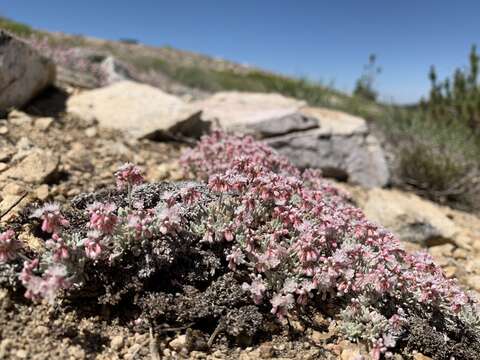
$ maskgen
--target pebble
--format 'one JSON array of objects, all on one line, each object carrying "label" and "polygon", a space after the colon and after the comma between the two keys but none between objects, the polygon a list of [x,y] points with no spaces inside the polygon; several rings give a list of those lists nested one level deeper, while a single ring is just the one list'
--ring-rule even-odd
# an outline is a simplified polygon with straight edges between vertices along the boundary
[{"label": "pebble", "polygon": [[259,348],[259,352],[260,358],[265,359],[271,359],[273,355],[273,347],[271,343],[267,342],[268,343],[263,343]]},{"label": "pebble", "polygon": [[177,351],[181,351],[182,349],[186,347],[187,342],[187,338],[186,335],[180,335],[176,337],[176,338],[169,342],[169,346],[173,349]]},{"label": "pebble", "polygon": [[453,278],[455,275],[457,271],[457,268],[454,266],[447,266],[443,268],[443,270],[447,278]]},{"label": "pebble", "polygon": [[27,359],[28,357],[28,352],[26,350],[22,349],[18,350],[17,350],[15,354],[17,358],[22,359]]},{"label": "pebble", "polygon": [[35,195],[39,200],[44,201],[48,198],[49,194],[49,186],[46,184],[41,184],[35,191]]},{"label": "pebble", "polygon": [[35,123],[35,127],[40,130],[43,131],[44,131],[48,130],[54,121],[54,119],[50,117],[42,117],[44,118],[40,118],[36,119]]},{"label": "pebble", "polygon": [[4,126],[0,126],[0,135],[6,135],[9,131],[8,127]]},{"label": "pebble", "polygon": [[0,359],[7,359],[11,349],[14,343],[11,339],[7,338],[5,339],[3,339],[0,343]]},{"label": "pebble", "polygon": [[9,113],[8,119],[10,123],[17,126],[21,126],[30,124],[32,122],[32,118],[27,114],[21,111],[15,110],[14,110]]},{"label": "pebble", "polygon": [[70,358],[81,360],[85,359],[85,351],[79,346],[72,346],[68,348],[68,354],[72,357]]},{"label": "pebble", "polygon": [[469,286],[474,290],[480,292],[480,275],[471,275],[466,278],[466,282],[468,286]]},{"label": "pebble", "polygon": [[121,335],[116,335],[118,336],[114,336],[111,340],[110,346],[114,351],[118,351],[123,347],[124,343],[124,337]]},{"label": "pebble", "polygon": [[48,334],[48,332],[49,332],[47,327],[42,325],[38,325],[34,330],[33,333],[38,336],[44,336]]},{"label": "pebble", "polygon": [[464,249],[458,248],[453,252],[453,257],[456,259],[466,259],[468,254],[467,253]]},{"label": "pebble", "polygon": [[85,130],[85,135],[90,138],[96,137],[97,135],[97,128],[95,127],[90,127],[86,129]]}]

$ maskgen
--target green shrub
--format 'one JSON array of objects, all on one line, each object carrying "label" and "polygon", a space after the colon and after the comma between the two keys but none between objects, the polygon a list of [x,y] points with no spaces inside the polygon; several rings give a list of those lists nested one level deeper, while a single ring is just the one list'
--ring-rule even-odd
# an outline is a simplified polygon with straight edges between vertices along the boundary
[{"label": "green shrub", "polygon": [[376,65],[376,54],[370,54],[368,64],[364,65],[363,73],[359,79],[356,82],[355,88],[353,93],[355,96],[363,98],[371,101],[375,101],[377,99],[378,93],[374,88],[374,83],[376,78],[382,71],[381,67]]},{"label": "green shrub", "polygon": [[414,189],[420,194],[440,203],[447,203],[456,207],[465,208],[478,207],[479,193],[480,188],[479,179],[480,160],[478,156],[480,149],[478,140],[467,126],[461,123],[446,123],[433,121],[425,117],[425,114],[419,111],[407,111],[396,109],[383,124],[390,144],[395,156],[394,167],[395,174],[399,183]]},{"label": "green shrub", "polygon": [[430,96],[428,102],[422,102],[422,108],[430,119],[448,123],[455,122],[459,122],[469,127],[478,133],[480,130],[480,84],[478,80],[479,63],[480,59],[476,51],[476,47],[472,46],[469,58],[469,66],[464,69],[457,69],[451,79],[447,79],[442,82],[437,82],[437,75],[434,67],[432,67],[429,75],[431,83],[431,87]]},{"label": "green shrub", "polygon": [[34,31],[30,26],[20,23],[14,21],[3,17],[0,17],[0,28],[8,31],[16,35],[24,37],[28,37],[32,35]]}]

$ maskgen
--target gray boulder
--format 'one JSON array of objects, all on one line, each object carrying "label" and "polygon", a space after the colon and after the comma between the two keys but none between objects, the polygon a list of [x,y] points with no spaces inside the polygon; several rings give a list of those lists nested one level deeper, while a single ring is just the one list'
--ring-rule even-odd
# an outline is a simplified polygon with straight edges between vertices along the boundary
[{"label": "gray boulder", "polygon": [[201,111],[203,120],[211,123],[213,127],[220,128],[229,131],[245,134],[250,134],[258,138],[267,138],[287,134],[293,132],[306,130],[318,127],[317,120],[301,113],[300,109],[304,106],[306,102],[272,93],[259,93],[237,92],[234,91],[230,92],[219,92],[206,99],[194,102],[190,106],[196,111]]},{"label": "gray boulder", "polygon": [[277,94],[230,92],[220,92],[206,99],[192,103],[191,108],[202,112],[201,117],[203,121],[211,123],[211,127],[244,134],[249,134],[263,140],[287,157],[299,168],[320,168],[325,176],[345,180],[368,187],[385,186],[389,179],[389,172],[383,151],[375,137],[371,135],[364,119],[341,112],[320,108],[307,107],[305,102]]},{"label": "gray boulder", "polygon": [[283,136],[271,138],[266,140],[268,144],[286,156],[299,168],[320,168],[326,177],[332,177],[337,179],[354,183],[367,187],[381,187],[387,185],[389,178],[389,173],[387,163],[383,151],[376,138],[369,133],[365,120],[342,112],[318,108],[302,108],[301,113],[305,116],[318,120],[318,128],[306,131],[294,132]]},{"label": "gray boulder", "polygon": [[52,61],[42,56],[28,44],[5,31],[0,30],[0,114],[6,112],[12,108],[20,108],[45,88],[53,83],[55,79],[55,66]]}]

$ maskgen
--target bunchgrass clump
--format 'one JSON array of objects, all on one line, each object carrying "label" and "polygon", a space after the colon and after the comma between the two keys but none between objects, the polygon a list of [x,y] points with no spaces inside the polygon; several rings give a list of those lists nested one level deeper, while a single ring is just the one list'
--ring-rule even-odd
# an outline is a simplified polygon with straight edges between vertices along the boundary
[{"label": "bunchgrass clump", "polygon": [[381,124],[387,136],[390,147],[394,154],[395,160],[393,164],[397,182],[414,190],[423,196],[440,203],[445,203],[457,207],[467,209],[478,208],[478,195],[480,188],[480,161],[478,155],[480,151],[480,144],[477,137],[467,126],[460,122],[447,123],[428,119],[418,111],[402,111],[398,110],[391,112],[389,117]]}]

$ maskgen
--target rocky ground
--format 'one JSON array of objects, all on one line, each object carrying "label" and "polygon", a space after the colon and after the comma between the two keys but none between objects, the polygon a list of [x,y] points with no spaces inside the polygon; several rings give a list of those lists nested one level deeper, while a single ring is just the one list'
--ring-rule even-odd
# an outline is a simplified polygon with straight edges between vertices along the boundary
[{"label": "rocky ground", "polygon": [[[63,358],[68,359],[124,359],[170,357],[206,359],[227,358],[253,359],[258,358],[295,358],[299,359],[328,358],[354,359],[360,352],[367,353],[360,346],[343,341],[337,342],[335,327],[319,315],[312,324],[307,325],[298,319],[291,319],[291,328],[253,346],[229,346],[221,336],[212,350],[205,345],[208,340],[189,329],[164,329],[162,333],[136,332],[129,326],[108,317],[88,314],[88,310],[79,311],[73,308],[53,308],[46,304],[35,306],[20,298],[12,298],[4,289],[0,293],[1,325],[0,358],[33,359]],[[1,201],[0,208],[3,213],[22,199],[1,221],[8,222],[26,206],[51,200],[64,201],[84,192],[89,192],[113,184],[111,173],[124,161],[133,161],[147,170],[147,178],[152,181],[165,179],[178,180],[181,176],[176,161],[184,144],[136,140],[121,132],[102,128],[98,125],[51,111],[59,90],[50,90],[26,108],[24,112],[11,112],[0,128],[2,135],[0,186]],[[468,288],[480,291],[480,244],[477,240],[480,234],[480,219],[473,215],[438,206],[410,194],[388,189],[369,189],[340,183],[350,192],[353,198],[369,217],[395,230],[405,241],[405,245],[413,249],[427,248],[451,277],[457,277]],[[20,237],[33,247],[37,243],[27,227]],[[415,359],[427,359],[418,353]]]}]

